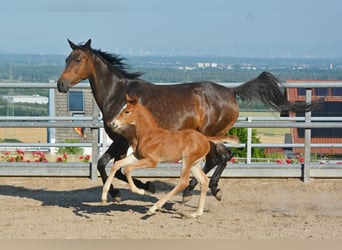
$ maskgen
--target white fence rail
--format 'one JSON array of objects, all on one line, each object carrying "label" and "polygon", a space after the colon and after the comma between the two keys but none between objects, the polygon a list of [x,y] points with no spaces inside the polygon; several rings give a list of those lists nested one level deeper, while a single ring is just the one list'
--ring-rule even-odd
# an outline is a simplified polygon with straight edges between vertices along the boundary
[{"label": "white fence rail", "polygon": [[[312,177],[329,178],[342,178],[342,165],[338,164],[321,164],[311,161],[311,148],[316,147],[342,147],[342,144],[334,143],[311,144],[311,128],[342,128],[342,117],[336,117],[332,118],[324,117],[317,117],[311,118],[310,112],[303,117],[299,117],[295,118],[291,117],[284,118],[266,117],[240,117],[234,127],[242,127],[248,129],[248,140],[246,144],[241,144],[240,147],[247,147],[247,158],[245,163],[229,164],[221,176],[226,177],[297,177],[307,181]],[[75,162],[68,162],[64,163],[56,162],[39,163],[25,162],[0,162],[0,176],[74,176],[89,177],[94,180],[98,178],[97,167],[97,160],[99,155],[100,149],[103,145],[99,141],[99,130],[103,127],[103,123],[99,119],[99,111],[94,101],[93,104],[93,113],[91,117],[58,117],[54,116],[42,117],[10,117],[4,116],[0,117],[0,127],[5,128],[72,128],[76,125],[73,121],[82,121],[82,127],[91,128],[93,139],[92,143],[0,143],[0,150],[11,147],[13,148],[64,147],[69,146],[92,147],[92,161],[87,163]],[[275,163],[255,163],[251,162],[251,151],[253,147],[266,147],[289,148],[300,147],[304,148],[304,164],[284,164],[280,165]],[[252,128],[305,128],[305,142],[302,144],[255,144],[251,142]],[[180,171],[179,164],[176,163],[172,164],[160,164],[159,168],[151,170],[151,169],[138,170],[134,172],[135,176],[170,177],[179,176]],[[332,82],[316,83],[307,82],[305,83],[299,83],[283,84],[283,87],[290,88],[306,88],[306,101],[311,102],[312,88],[326,88],[331,87],[338,88],[342,88],[342,82]],[[56,83],[0,83],[0,88],[41,88],[50,89],[49,108],[52,108],[54,104],[54,92],[56,87]],[[76,84],[76,88],[84,89],[89,88],[89,83]],[[221,83],[227,86],[234,86],[239,85],[239,83]]]}]

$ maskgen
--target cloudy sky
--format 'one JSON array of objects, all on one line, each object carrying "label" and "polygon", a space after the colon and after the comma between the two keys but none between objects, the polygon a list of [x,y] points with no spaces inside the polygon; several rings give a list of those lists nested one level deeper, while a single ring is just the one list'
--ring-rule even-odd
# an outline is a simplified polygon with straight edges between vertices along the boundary
[{"label": "cloudy sky", "polygon": [[0,53],[39,53],[68,54],[70,49],[67,43],[67,37],[76,43],[84,42],[91,37],[93,47],[116,53],[126,54],[130,51],[134,54],[147,53],[162,55],[210,55],[264,57],[293,56],[315,56],[342,57],[342,42],[341,21],[342,1],[338,0],[237,0],[233,1],[225,0],[174,0],[170,1],[156,0],[37,0],[5,0],[1,2],[0,19],[1,26],[0,45]]}]

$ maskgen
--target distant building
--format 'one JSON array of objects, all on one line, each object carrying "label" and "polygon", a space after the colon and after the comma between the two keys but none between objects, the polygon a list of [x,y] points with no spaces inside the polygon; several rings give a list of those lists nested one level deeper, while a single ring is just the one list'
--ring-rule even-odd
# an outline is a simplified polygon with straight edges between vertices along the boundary
[{"label": "distant building", "polygon": [[201,63],[197,63],[197,68],[203,68],[201,69],[208,68],[217,68],[218,66],[218,64],[216,63],[205,63],[199,62]]},{"label": "distant building", "polygon": [[197,63],[197,67],[200,68],[204,68],[204,63]]},{"label": "distant building", "polygon": [[2,96],[3,99],[10,103],[32,103],[43,104],[47,104],[48,102],[48,97],[36,95],[8,95],[6,96]]},{"label": "distant building", "polygon": [[[316,100],[322,97],[326,97],[322,107],[318,110],[310,112],[312,117],[342,117],[342,88],[314,88],[312,95],[312,100]],[[311,143],[342,143],[342,128],[312,128],[311,131]],[[305,88],[287,88],[287,96],[288,100],[292,102],[305,101]],[[342,148],[311,148],[311,152],[314,153],[332,155],[342,155]],[[292,143],[304,143],[304,129],[300,128],[291,128]],[[303,153],[304,149],[302,148],[293,148],[293,153]],[[303,82],[308,82],[306,81],[288,81],[288,83]],[[297,115],[291,112],[290,115],[291,117],[295,117]],[[312,82],[317,82],[321,83],[326,81],[309,81]],[[302,113],[303,114],[296,114],[299,116],[303,116],[306,114]]]}]

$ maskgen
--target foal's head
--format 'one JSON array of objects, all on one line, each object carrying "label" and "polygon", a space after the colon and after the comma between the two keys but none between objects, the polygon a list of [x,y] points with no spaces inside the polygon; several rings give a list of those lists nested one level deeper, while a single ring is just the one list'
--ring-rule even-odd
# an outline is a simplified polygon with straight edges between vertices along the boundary
[{"label": "foal's head", "polygon": [[128,125],[135,125],[137,119],[137,115],[136,108],[138,105],[138,100],[137,96],[129,97],[126,93],[126,100],[127,102],[118,115],[111,121],[111,125],[114,130],[117,129],[124,127]]}]

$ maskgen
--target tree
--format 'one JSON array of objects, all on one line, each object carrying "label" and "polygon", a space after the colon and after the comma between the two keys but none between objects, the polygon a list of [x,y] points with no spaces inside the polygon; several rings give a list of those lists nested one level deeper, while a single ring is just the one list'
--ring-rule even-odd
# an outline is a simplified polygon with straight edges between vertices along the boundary
[{"label": "tree", "polygon": [[[229,135],[236,135],[239,139],[241,143],[247,143],[247,128],[233,128],[226,134]],[[255,158],[264,158],[265,156],[264,149],[262,148],[252,148],[252,157]],[[241,157],[245,158],[247,155],[247,149],[245,148],[232,148],[232,152],[233,151],[235,156],[237,157]],[[260,139],[257,137],[257,133],[256,129],[252,129],[252,143],[260,143]]]}]

